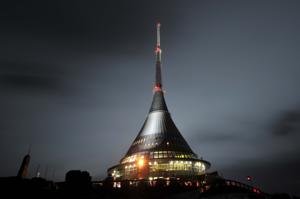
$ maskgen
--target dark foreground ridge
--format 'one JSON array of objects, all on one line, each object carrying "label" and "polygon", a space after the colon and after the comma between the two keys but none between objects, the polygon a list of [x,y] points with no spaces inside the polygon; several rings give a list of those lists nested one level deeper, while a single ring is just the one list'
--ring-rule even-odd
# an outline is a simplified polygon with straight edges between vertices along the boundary
[{"label": "dark foreground ridge", "polygon": [[290,196],[287,194],[267,194],[258,188],[235,181],[223,179],[216,172],[202,176],[202,179],[189,180],[175,179],[133,180],[114,181],[112,178],[107,178],[103,181],[91,181],[91,177],[87,171],[73,170],[67,173],[64,182],[54,182],[41,178],[24,179],[19,177],[14,177],[0,178],[0,184],[2,195],[6,195],[10,198],[38,198],[53,199],[76,198],[81,199],[106,198],[125,199],[129,198],[136,199],[160,198],[181,199],[189,198],[190,199],[208,199],[231,198],[236,199],[240,198],[251,199],[300,199],[299,197],[294,196]]}]

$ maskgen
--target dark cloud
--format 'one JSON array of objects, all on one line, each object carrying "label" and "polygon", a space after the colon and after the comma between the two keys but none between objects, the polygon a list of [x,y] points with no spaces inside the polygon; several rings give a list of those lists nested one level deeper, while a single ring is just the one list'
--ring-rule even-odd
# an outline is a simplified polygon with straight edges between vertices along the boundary
[{"label": "dark cloud", "polygon": [[193,140],[199,143],[211,143],[226,142],[230,142],[235,141],[240,138],[241,138],[240,136],[229,133],[223,132],[209,132],[205,131],[198,129],[200,130],[196,132],[202,132],[200,133],[196,133],[190,132],[194,134],[193,138],[194,136]]},{"label": "dark cloud", "polygon": [[43,37],[49,40],[59,40],[64,43],[66,41],[79,44],[82,42],[87,45],[91,45],[95,42],[100,50],[106,51],[119,50],[118,48],[123,48],[137,51],[146,42],[145,38],[153,38],[154,28],[157,21],[162,20],[162,23],[168,24],[169,31],[174,30],[178,19],[178,7],[179,1],[172,1],[172,7],[167,4],[159,4],[159,1],[144,2],[136,0],[128,1],[107,1],[99,0],[82,1],[78,0],[70,1],[61,1],[55,0],[46,2],[36,1],[29,1],[25,2],[21,1],[3,3],[0,9],[0,20],[2,28],[2,34],[21,35],[27,35],[31,37]]},{"label": "dark cloud", "polygon": [[287,111],[280,116],[275,123],[273,127],[272,133],[275,135],[280,136],[288,136],[292,134],[299,134],[300,132],[300,111],[296,110],[292,110],[294,111]]},{"label": "dark cloud", "polygon": [[0,85],[2,89],[19,91],[50,92],[56,92],[62,89],[63,87],[62,81],[59,78],[54,66],[46,65],[32,62],[26,63],[26,61],[12,62],[4,61],[0,63]]},{"label": "dark cloud", "polygon": [[233,163],[235,166],[224,168],[220,168],[219,171],[223,174],[225,178],[233,179],[237,179],[243,182],[247,183],[246,178],[247,175],[253,176],[253,184],[259,187],[263,190],[267,192],[280,193],[286,192],[295,195],[300,195],[299,187],[300,177],[297,173],[297,171],[300,166],[300,159],[298,158],[300,154],[299,153],[292,157],[286,154],[283,156],[279,156],[273,159],[268,159],[259,161],[251,159]]},{"label": "dark cloud", "polygon": [[43,91],[47,90],[47,91],[51,90],[55,90],[59,89],[59,82],[58,80],[53,78],[45,77],[30,75],[25,75],[12,74],[8,75],[0,75],[0,83],[3,87],[13,89],[28,89],[37,91],[38,90]]}]

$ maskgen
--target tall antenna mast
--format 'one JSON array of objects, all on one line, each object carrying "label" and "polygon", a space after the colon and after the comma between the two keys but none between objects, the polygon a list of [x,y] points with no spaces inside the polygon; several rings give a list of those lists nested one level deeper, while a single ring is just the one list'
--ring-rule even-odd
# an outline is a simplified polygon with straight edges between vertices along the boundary
[{"label": "tall antenna mast", "polygon": [[155,93],[157,91],[162,91],[162,85],[161,68],[161,55],[162,51],[160,45],[160,28],[161,24],[158,22],[156,27],[157,29],[157,34],[156,51],[155,49],[156,57],[156,76],[154,89]]},{"label": "tall antenna mast", "polygon": [[158,21],[157,26],[157,47],[160,47],[160,27],[161,25]]}]

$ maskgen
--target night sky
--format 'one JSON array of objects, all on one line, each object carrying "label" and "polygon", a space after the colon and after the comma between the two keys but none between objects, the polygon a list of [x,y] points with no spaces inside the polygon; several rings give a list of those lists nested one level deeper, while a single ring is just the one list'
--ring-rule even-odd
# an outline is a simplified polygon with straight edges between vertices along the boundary
[{"label": "night sky", "polygon": [[155,23],[161,21],[162,44],[163,80],[168,107],[177,126],[195,153],[212,163],[211,171],[217,170],[223,177],[246,182],[246,175],[253,175],[255,185],[268,192],[286,192],[300,195],[300,143],[300,36],[300,1],[210,1],[139,1],[74,1],[13,1],[1,2],[0,9],[0,151],[1,166],[0,176],[12,176],[16,174],[22,159],[31,143],[30,178],[40,164],[42,177],[62,181],[66,172],[72,169],[88,170],[95,180],[105,178],[107,168],[117,163],[127,150],[143,124],[151,104],[155,62]]}]

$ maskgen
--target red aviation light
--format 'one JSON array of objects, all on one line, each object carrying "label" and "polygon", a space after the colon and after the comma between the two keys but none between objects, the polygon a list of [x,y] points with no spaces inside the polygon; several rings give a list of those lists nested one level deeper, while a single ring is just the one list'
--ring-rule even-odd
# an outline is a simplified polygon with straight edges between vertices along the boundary
[{"label": "red aviation light", "polygon": [[252,176],[247,176],[247,181],[252,181]]},{"label": "red aviation light", "polygon": [[155,50],[155,53],[161,53],[161,50],[159,46],[157,46]]},{"label": "red aviation light", "polygon": [[162,91],[161,86],[160,84],[156,84],[154,87],[154,92]]}]

